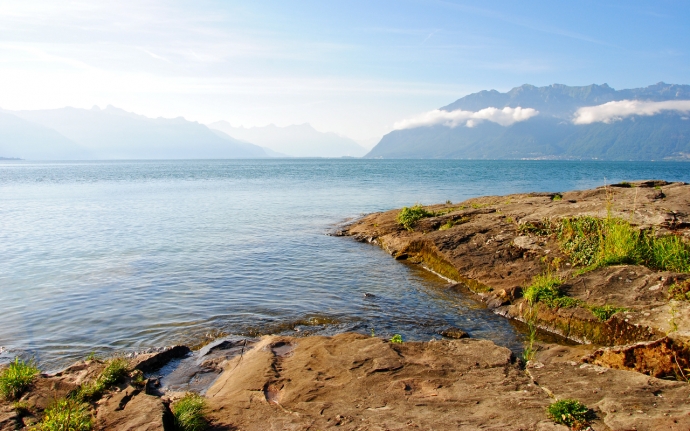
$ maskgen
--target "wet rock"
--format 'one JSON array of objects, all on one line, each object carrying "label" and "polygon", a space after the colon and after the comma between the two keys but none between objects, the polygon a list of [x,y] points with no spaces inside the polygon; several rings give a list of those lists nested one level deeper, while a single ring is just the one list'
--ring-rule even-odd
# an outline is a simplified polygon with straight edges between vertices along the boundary
[{"label": "wet rock", "polygon": [[156,372],[159,376],[158,382],[159,388],[151,388],[150,392],[161,395],[167,391],[193,391],[203,394],[213,383],[221,373],[229,360],[249,350],[256,341],[248,339],[235,337],[226,337],[211,342],[198,351],[179,359],[172,360]]},{"label": "wet rock", "polygon": [[468,338],[469,334],[466,332],[458,328],[453,327],[449,327],[441,331],[440,334],[444,337],[452,339],[457,339]]},{"label": "wet rock", "polygon": [[150,372],[160,368],[173,359],[180,358],[187,356],[192,351],[186,346],[179,345],[168,348],[163,351],[139,355],[130,361],[130,366],[143,372]]},{"label": "wet rock", "polygon": [[486,303],[488,309],[495,309],[505,305],[509,304],[513,301],[515,289],[510,290],[502,289],[500,290],[484,294],[481,295]]}]

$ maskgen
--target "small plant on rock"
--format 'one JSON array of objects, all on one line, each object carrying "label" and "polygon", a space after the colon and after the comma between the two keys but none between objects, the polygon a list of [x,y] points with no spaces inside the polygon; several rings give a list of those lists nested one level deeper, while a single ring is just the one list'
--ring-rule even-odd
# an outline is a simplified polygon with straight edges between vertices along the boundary
[{"label": "small plant on rock", "polygon": [[532,282],[529,286],[524,289],[523,293],[523,297],[528,300],[532,306],[538,302],[544,302],[548,303],[561,296],[559,288],[563,281],[557,276],[547,271],[547,273],[533,277]]},{"label": "small plant on rock", "polygon": [[18,358],[14,358],[16,359],[5,369],[0,374],[0,393],[7,399],[17,399],[30,387],[36,377],[39,373],[39,369],[34,365],[33,361],[25,362]]},{"label": "small plant on rock", "polygon": [[208,425],[208,420],[206,419],[207,407],[205,399],[199,395],[191,392],[172,404],[171,408],[177,428],[182,431],[200,431],[206,429]]},{"label": "small plant on rock", "polygon": [[78,390],[76,395],[78,399],[85,401],[93,401],[98,399],[109,389],[126,375],[128,371],[128,362],[123,358],[116,358],[107,362],[105,367],[97,379],[91,383],[82,385]]},{"label": "small plant on rock", "polygon": [[589,410],[585,405],[578,401],[573,399],[564,399],[555,402],[548,406],[547,411],[548,416],[556,423],[565,425],[575,430],[581,430],[588,426],[588,422],[587,418]]},{"label": "small plant on rock", "polygon": [[[536,354],[537,350],[535,346],[537,331],[535,317],[529,318],[529,316],[526,322],[528,326],[528,337],[522,355],[522,360],[526,363],[534,359]],[[534,315],[537,313],[531,312],[530,315]]]},{"label": "small plant on rock", "polygon": [[669,299],[681,301],[690,301],[690,279],[680,282],[673,283],[668,289]]},{"label": "small plant on rock", "polygon": [[395,334],[390,340],[391,343],[397,344],[401,344],[403,343],[403,339],[401,335],[399,334]]},{"label": "small plant on rock", "polygon": [[610,317],[619,312],[626,311],[628,309],[621,307],[617,307],[610,305],[606,305],[602,306],[591,306],[590,311],[601,321],[607,321]]},{"label": "small plant on rock", "polygon": [[416,222],[424,218],[431,217],[435,215],[433,212],[428,212],[421,204],[417,204],[411,207],[403,207],[396,217],[396,221],[406,229],[411,232]]},{"label": "small plant on rock", "polygon": [[453,227],[454,225],[454,224],[452,220],[449,220],[449,221],[439,227],[439,229],[440,231],[449,229]]},{"label": "small plant on rock", "polygon": [[92,418],[90,413],[88,404],[82,403],[74,399],[67,398],[57,400],[45,410],[43,420],[34,428],[38,431],[90,431],[92,428]]}]

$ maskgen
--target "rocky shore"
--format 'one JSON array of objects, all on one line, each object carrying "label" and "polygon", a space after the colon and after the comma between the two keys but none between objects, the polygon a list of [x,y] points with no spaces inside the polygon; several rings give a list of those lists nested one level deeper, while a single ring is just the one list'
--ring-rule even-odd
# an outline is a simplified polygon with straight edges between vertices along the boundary
[{"label": "rocky shore", "polygon": [[[175,403],[189,390],[202,392],[209,430],[385,430],[424,429],[567,430],[546,408],[557,400],[575,399],[588,408],[586,419],[571,425],[573,429],[616,430],[689,430],[690,424],[690,277],[683,249],[690,238],[690,184],[643,181],[580,191],[484,197],[465,201],[370,214],[335,233],[380,246],[397,259],[415,262],[454,282],[447,288],[463,290],[481,299],[493,312],[570,340],[560,344],[541,343],[533,332],[522,358],[490,341],[467,338],[401,343],[360,334],[303,337],[267,336],[254,340],[230,339],[216,341],[193,355],[183,346],[128,359],[126,370],[98,397],[85,399],[94,429],[170,430],[182,427],[173,414]],[[109,363],[88,359],[54,375],[38,375],[22,395],[0,401],[0,430],[28,429],[42,422],[46,410],[55,399],[70,398],[101,377]],[[160,380],[161,367],[172,367],[175,379]]]}]

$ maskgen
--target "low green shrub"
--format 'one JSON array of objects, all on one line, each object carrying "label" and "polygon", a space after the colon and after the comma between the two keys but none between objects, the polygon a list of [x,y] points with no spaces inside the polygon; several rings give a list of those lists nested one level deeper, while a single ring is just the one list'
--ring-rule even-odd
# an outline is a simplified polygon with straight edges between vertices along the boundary
[{"label": "low green shrub", "polygon": [[417,204],[411,207],[403,207],[401,211],[398,214],[396,218],[397,223],[401,225],[409,231],[412,231],[415,223],[420,220],[424,218],[431,217],[435,216],[435,213],[427,211],[421,204]]},{"label": "low green shrub", "polygon": [[545,219],[540,222],[528,222],[518,225],[518,232],[523,235],[527,234],[531,234],[539,236],[546,236],[551,235],[554,231],[552,223],[549,219]]},{"label": "low green shrub", "polygon": [[194,393],[187,393],[184,397],[172,404],[171,408],[175,421],[176,427],[181,431],[200,431],[206,429],[208,425],[208,420],[206,419],[207,407],[205,399],[199,395]]},{"label": "low green shrub", "polygon": [[29,388],[40,371],[32,361],[25,362],[17,357],[9,366],[0,373],[0,393],[7,399],[17,399]]},{"label": "low green shrub", "polygon": [[88,405],[77,400],[68,398],[57,400],[45,410],[43,420],[34,428],[39,431],[88,431],[92,429],[92,419]]},{"label": "low green shrub", "polygon": [[562,219],[556,228],[556,235],[563,252],[570,257],[571,261],[576,265],[589,266],[594,264],[597,258],[601,236],[601,219],[586,216],[584,217],[568,218]]},{"label": "low green shrub", "polygon": [[587,418],[589,410],[585,405],[578,401],[573,399],[563,399],[550,404],[547,408],[547,414],[554,422],[568,426],[573,429],[580,430],[588,426],[588,418]]},{"label": "low green shrub", "polygon": [[403,339],[401,335],[399,334],[395,334],[390,340],[391,343],[397,344],[401,344],[403,343]]}]

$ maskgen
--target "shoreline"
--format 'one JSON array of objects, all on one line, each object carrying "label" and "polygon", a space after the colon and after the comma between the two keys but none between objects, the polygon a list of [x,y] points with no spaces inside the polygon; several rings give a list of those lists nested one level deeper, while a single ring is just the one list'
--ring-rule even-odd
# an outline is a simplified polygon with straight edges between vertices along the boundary
[{"label": "shoreline", "polygon": [[[91,406],[97,429],[171,429],[171,406],[189,390],[202,392],[208,406],[207,417],[214,429],[305,429],[400,429],[411,426],[422,428],[566,430],[549,419],[544,409],[555,400],[576,399],[588,406],[590,429],[690,429],[690,386],[684,379],[683,369],[690,366],[690,293],[689,273],[674,267],[659,267],[651,260],[583,266],[563,244],[563,219],[617,220],[615,226],[653,232],[647,243],[674,236],[686,245],[690,235],[690,184],[643,181],[562,193],[537,193],[474,198],[458,204],[448,203],[417,208],[420,216],[405,229],[400,222],[401,209],[369,214],[338,227],[332,234],[379,246],[398,260],[405,260],[455,284],[447,288],[466,290],[497,314],[581,343],[528,341],[522,359],[491,341],[469,338],[404,343],[353,333],[299,337],[269,335],[254,339],[234,337],[217,339],[194,353],[184,345],[129,358],[129,373]],[[0,401],[0,430],[20,428],[40,419],[51,399],[67,395],[102,371],[104,363],[84,360],[52,375],[40,375],[22,399],[33,406],[28,412],[18,412],[8,401]],[[539,291],[534,284],[543,278],[552,283]]]}]

